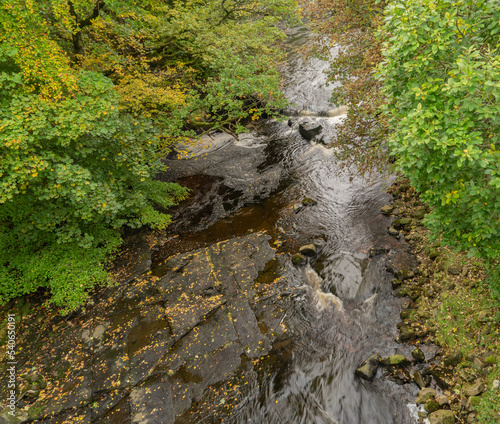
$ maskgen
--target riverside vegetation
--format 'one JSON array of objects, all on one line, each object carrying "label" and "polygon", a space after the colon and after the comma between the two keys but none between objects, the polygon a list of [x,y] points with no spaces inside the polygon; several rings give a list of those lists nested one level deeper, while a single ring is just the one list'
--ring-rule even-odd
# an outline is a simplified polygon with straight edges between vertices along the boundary
[{"label": "riverside vegetation", "polygon": [[98,284],[109,281],[106,263],[121,243],[124,229],[146,226],[163,230],[171,220],[165,209],[186,197],[187,191],[179,185],[155,180],[155,175],[163,168],[161,160],[172,146],[207,129],[223,129],[230,132],[242,131],[245,122],[273,112],[283,106],[276,65],[282,56],[276,44],[284,35],[275,23],[285,20],[296,22],[297,6],[293,0],[228,0],[172,2],[158,1],[73,0],[16,1],[2,0],[0,7],[0,302],[44,288],[50,296],[50,302],[66,313],[74,310],[88,298],[88,292]]}]

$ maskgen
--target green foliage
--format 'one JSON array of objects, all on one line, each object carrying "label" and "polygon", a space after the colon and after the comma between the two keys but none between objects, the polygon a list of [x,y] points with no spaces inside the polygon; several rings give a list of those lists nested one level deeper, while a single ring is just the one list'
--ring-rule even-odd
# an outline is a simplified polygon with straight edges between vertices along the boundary
[{"label": "green foliage", "polygon": [[500,201],[500,3],[496,0],[481,1],[461,0],[410,0],[403,3],[396,0],[387,6],[385,25],[382,31],[387,38],[383,51],[385,58],[379,68],[379,73],[384,82],[392,133],[390,144],[398,165],[422,197],[433,209],[426,221],[435,234],[441,233],[445,242],[487,259],[499,258],[500,252],[500,228],[499,223]]},{"label": "green foliage", "polygon": [[179,137],[193,136],[199,127],[241,132],[245,118],[254,119],[283,106],[275,64],[281,56],[275,42],[283,35],[276,25],[280,19],[294,19],[298,8],[293,0],[223,0],[172,2],[157,0],[0,0],[0,224],[0,303],[43,287],[50,290],[51,302],[69,312],[81,304],[94,286],[107,280],[106,263],[121,243],[120,230],[125,226],[136,228],[146,225],[160,230],[169,224],[171,217],[161,212],[187,195],[186,190],[175,184],[154,180],[155,175],[163,169],[161,159],[168,151],[167,145]]}]

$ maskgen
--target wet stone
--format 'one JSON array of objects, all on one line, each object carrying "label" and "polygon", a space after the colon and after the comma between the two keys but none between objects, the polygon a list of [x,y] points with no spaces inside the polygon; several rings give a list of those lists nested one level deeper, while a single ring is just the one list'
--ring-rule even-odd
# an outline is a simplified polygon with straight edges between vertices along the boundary
[{"label": "wet stone", "polygon": [[246,354],[250,358],[255,358],[263,356],[269,352],[271,346],[269,340],[261,332],[256,318],[246,299],[241,295],[231,300],[228,304],[228,309],[231,314],[233,324],[237,332],[241,344]]},{"label": "wet stone", "polygon": [[381,209],[382,214],[389,215],[390,215],[394,208],[392,205],[383,205]]},{"label": "wet stone", "polygon": [[401,341],[406,341],[412,339],[416,337],[416,333],[414,329],[406,325],[402,325],[399,329],[400,333],[399,337]]},{"label": "wet stone", "polygon": [[313,206],[317,205],[317,201],[309,197],[304,197],[302,200],[302,204],[305,206]]},{"label": "wet stone", "polygon": [[317,251],[317,249],[315,245],[313,244],[307,244],[309,245],[305,245],[299,248],[299,253],[306,256],[312,257],[316,255]]},{"label": "wet stone", "polygon": [[158,305],[130,311],[114,316],[109,329],[104,337],[101,344],[94,357],[93,372],[93,386],[96,391],[130,386],[135,384],[147,376],[155,366],[157,362],[169,349],[173,342],[168,324],[163,309]]},{"label": "wet stone", "polygon": [[127,389],[120,389],[112,391],[102,392],[98,395],[94,395],[92,403],[92,419],[95,420],[105,415],[117,405],[122,399],[126,397],[129,393]]},{"label": "wet stone", "polygon": [[422,404],[426,403],[429,399],[434,399],[436,395],[437,394],[435,389],[429,388],[424,388],[417,394],[416,401],[417,404]]},{"label": "wet stone", "polygon": [[419,348],[415,348],[417,349],[412,350],[411,355],[412,353],[413,358],[418,362],[424,362],[425,360],[425,356],[423,352]]},{"label": "wet stone", "polygon": [[192,383],[191,392],[193,400],[197,401],[201,399],[204,391],[207,387],[217,382],[229,379],[237,370],[241,363],[242,346],[237,342],[219,349],[208,355],[191,358],[187,363],[185,367],[186,372],[190,374]]},{"label": "wet stone", "polygon": [[389,227],[388,232],[389,235],[395,237],[399,237],[399,231],[393,227],[391,227],[393,226]]},{"label": "wet stone", "polygon": [[357,376],[366,380],[370,380],[374,378],[380,362],[381,356],[377,354],[374,354],[364,361],[358,369],[356,369],[355,373]]},{"label": "wet stone", "polygon": [[414,382],[422,389],[426,387],[430,384],[430,380],[431,380],[430,376],[426,375],[425,376],[419,371],[418,371],[414,374],[413,378]]},{"label": "wet stone", "polygon": [[307,263],[307,259],[304,255],[300,254],[296,254],[292,256],[292,263],[297,266],[305,266]]},{"label": "wet stone", "polygon": [[126,238],[122,247],[119,258],[115,262],[113,268],[113,273],[115,277],[120,284],[126,284],[141,276],[151,268],[151,253],[146,238],[146,234],[141,232]]},{"label": "wet stone", "polygon": [[430,399],[425,402],[424,407],[427,412],[431,413],[438,410],[440,407],[439,403],[434,399]]},{"label": "wet stone", "polygon": [[382,360],[382,364],[388,366],[402,366],[408,364],[409,362],[405,356],[398,354],[396,354],[383,359]]},{"label": "wet stone", "polygon": [[157,366],[157,371],[166,371],[170,373],[176,372],[188,359],[197,355],[205,355],[214,351],[228,343],[236,341],[238,336],[229,317],[227,309],[223,307],[215,312],[206,322],[201,325],[196,327],[173,346],[172,350]]},{"label": "wet stone", "polygon": [[455,422],[455,417],[452,411],[446,410],[439,410],[430,414],[429,418],[430,420],[430,424],[454,424]]},{"label": "wet stone", "polygon": [[306,121],[299,124],[299,132],[301,136],[305,139],[309,141],[313,139],[314,137],[320,133],[322,129],[321,125],[315,122],[307,121]]},{"label": "wet stone", "polygon": [[445,406],[450,404],[449,400],[447,396],[443,394],[436,397],[436,401],[437,401],[440,407],[441,407]]},{"label": "wet stone", "polygon": [[170,384],[167,377],[163,376],[158,379],[153,380],[133,389],[130,395],[130,408],[131,422],[134,424],[166,424],[175,422],[175,417],[173,413],[172,396],[172,392]]},{"label": "wet stone", "polygon": [[430,371],[436,382],[441,389],[445,390],[450,388],[454,383],[454,371],[438,365],[431,367]]},{"label": "wet stone", "polygon": [[220,307],[225,301],[224,296],[222,295],[207,297],[199,295],[192,295],[190,296],[183,294],[178,302],[170,302],[167,306],[165,312],[168,318],[169,323],[175,335],[182,335],[200,323],[204,321],[209,314]]},{"label": "wet stone", "polygon": [[301,211],[305,208],[305,205],[301,203],[298,203],[293,205],[293,210],[295,214],[299,213]]},{"label": "wet stone", "polygon": [[369,254],[370,257],[373,257],[386,254],[387,252],[386,248],[380,247],[375,247],[370,249]]}]

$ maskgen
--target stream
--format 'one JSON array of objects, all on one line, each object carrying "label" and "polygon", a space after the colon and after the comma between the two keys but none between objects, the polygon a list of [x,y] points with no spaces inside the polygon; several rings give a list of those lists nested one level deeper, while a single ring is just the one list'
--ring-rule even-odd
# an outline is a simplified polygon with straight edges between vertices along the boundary
[{"label": "stream", "polygon": [[[406,367],[379,366],[371,381],[358,377],[355,372],[369,356],[401,354],[410,359],[413,345],[398,342],[401,309],[410,307],[410,300],[393,296],[391,280],[400,272],[417,266],[403,237],[387,234],[392,219],[380,212],[391,200],[386,192],[393,179],[390,175],[360,176],[354,164],[342,163],[325,144],[335,131],[346,109],[329,103],[332,87],[326,86],[327,61],[301,58],[296,49],[311,39],[304,27],[289,30],[290,57],[283,69],[284,91],[291,103],[284,120],[263,120],[237,139],[227,134],[210,134],[197,143],[172,152],[164,160],[167,170],[158,178],[179,183],[191,189],[191,196],[169,211],[174,221],[163,234],[152,234],[142,229],[128,234],[113,270],[117,283],[97,289],[84,307],[64,318],[39,298],[14,300],[0,310],[4,317],[11,312],[19,315],[16,344],[17,416],[11,419],[7,410],[0,410],[0,423],[166,424],[412,424],[418,421],[415,399],[418,389]],[[436,355],[434,346],[419,345],[427,359]],[[7,400],[7,383],[0,386],[0,397]],[[411,369],[424,371],[422,362]]]},{"label": "stream", "polygon": [[[285,82],[284,91],[292,105],[287,111],[290,120],[264,122],[254,131],[235,140],[230,136],[218,135],[206,140],[203,148],[190,148],[185,160],[169,159],[166,178],[178,180],[193,190],[192,197],[172,213],[175,220],[168,243],[154,254],[156,265],[175,253],[192,251],[220,241],[258,231],[270,235],[278,253],[274,271],[296,294],[288,301],[282,323],[287,327],[287,337],[277,344],[268,356],[248,365],[242,365],[230,383],[222,384],[177,419],[175,423],[208,422],[249,423],[407,424],[417,422],[416,407],[412,402],[417,391],[416,386],[402,385],[382,376],[382,369],[371,383],[355,376],[355,369],[374,352],[383,356],[410,351],[394,341],[402,300],[393,297],[390,282],[392,275],[386,271],[385,255],[370,253],[370,249],[386,252],[404,248],[401,242],[386,234],[390,219],[380,213],[380,208],[390,200],[385,191],[392,179],[384,175],[372,176],[369,181],[359,176],[354,165],[340,164],[333,152],[320,142],[333,133],[345,110],[329,103],[332,87],[326,85],[327,63],[316,59],[305,60],[300,55],[292,53],[283,72]],[[302,267],[293,266],[291,257],[301,245],[314,244],[319,252]],[[292,49],[308,41],[309,34],[303,27],[290,31],[289,44]],[[235,403],[226,409],[215,407],[229,401],[223,396],[230,391],[228,384],[237,385],[240,389]],[[301,124],[314,128],[321,127],[320,135],[307,140],[299,129]],[[312,198],[317,204],[295,211],[303,198]],[[165,270],[158,264],[153,271],[161,276]]]}]

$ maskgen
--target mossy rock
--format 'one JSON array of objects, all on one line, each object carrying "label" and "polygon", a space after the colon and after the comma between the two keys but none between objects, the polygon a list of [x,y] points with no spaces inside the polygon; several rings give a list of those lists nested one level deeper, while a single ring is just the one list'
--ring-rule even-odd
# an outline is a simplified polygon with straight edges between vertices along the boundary
[{"label": "mossy rock", "polygon": [[405,356],[399,354],[395,354],[383,359],[382,363],[387,366],[401,366],[405,365],[409,362]]},{"label": "mossy rock", "polygon": [[438,410],[432,413],[431,413],[429,417],[430,421],[431,424],[454,424],[455,422],[455,416],[453,412],[448,410]]},{"label": "mossy rock", "polygon": [[407,229],[411,226],[412,222],[412,219],[410,218],[403,218],[398,221],[400,221],[399,223],[402,228]]},{"label": "mossy rock", "polygon": [[475,408],[476,407],[480,404],[482,399],[481,396],[473,396],[469,398],[470,405]]},{"label": "mossy rock", "polygon": [[434,399],[430,399],[426,401],[424,405],[424,409],[428,412],[431,413],[435,411],[439,410],[440,406],[438,402]]},{"label": "mossy rock", "polygon": [[414,329],[406,325],[404,325],[400,327],[400,335],[399,337],[401,341],[405,341],[410,340],[416,337],[416,334]]},{"label": "mossy rock", "polygon": [[463,357],[463,355],[461,351],[457,350],[457,351],[448,352],[443,358],[443,362],[445,366],[450,367],[455,367],[462,361]]},{"label": "mossy rock", "polygon": [[402,285],[402,281],[396,278],[395,278],[391,280],[391,284],[393,289],[394,290],[398,288]]},{"label": "mossy rock", "polygon": [[370,380],[373,379],[376,373],[379,363],[381,359],[380,355],[374,354],[364,361],[361,365],[355,372],[357,376],[366,380]]},{"label": "mossy rock", "polygon": [[316,201],[313,199],[308,197],[304,197],[302,201],[302,204],[305,206],[313,206],[317,205],[317,201]]},{"label": "mossy rock", "polygon": [[311,257],[315,256],[317,252],[317,249],[315,245],[313,244],[307,244],[309,245],[305,245],[299,248],[299,252],[302,256],[303,255]]},{"label": "mossy rock", "polygon": [[414,309],[407,309],[402,311],[401,310],[400,316],[401,320],[405,320],[410,319],[416,315],[416,310]]},{"label": "mossy rock", "polygon": [[400,287],[394,291],[394,296],[397,297],[406,297],[408,294],[408,289],[405,287]]},{"label": "mossy rock", "polygon": [[292,256],[292,263],[297,266],[305,266],[307,262],[307,258],[304,255],[300,254],[296,254]]},{"label": "mossy rock", "polygon": [[389,205],[383,205],[381,209],[382,214],[389,215],[393,211],[394,207],[395,206]]},{"label": "mossy rock", "polygon": [[419,207],[411,213],[411,216],[412,218],[420,220],[424,218],[426,213],[425,207]]},{"label": "mossy rock", "polygon": [[389,235],[394,237],[398,237],[399,236],[399,232],[395,227],[391,226],[390,228],[389,226],[388,233]]},{"label": "mossy rock", "polygon": [[431,399],[434,399],[437,393],[435,389],[429,388],[425,388],[421,390],[420,390],[418,394],[417,393],[416,402],[418,404],[424,404]]},{"label": "mossy rock", "polygon": [[418,362],[424,362],[425,360],[425,356],[423,352],[418,347],[411,352],[413,358]]}]

